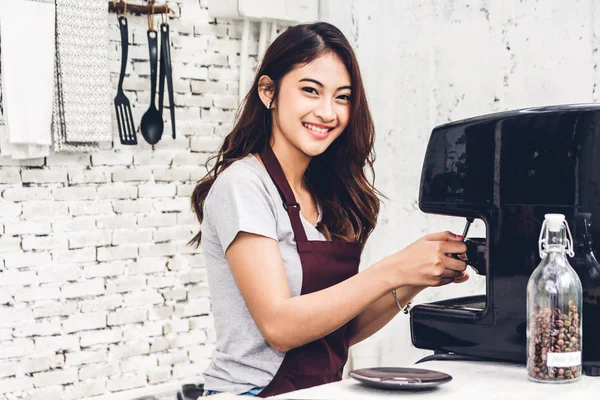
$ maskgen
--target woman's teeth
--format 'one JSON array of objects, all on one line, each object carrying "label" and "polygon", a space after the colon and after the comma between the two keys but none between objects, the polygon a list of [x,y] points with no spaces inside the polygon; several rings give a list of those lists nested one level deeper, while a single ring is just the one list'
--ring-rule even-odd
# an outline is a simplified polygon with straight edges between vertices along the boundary
[{"label": "woman's teeth", "polygon": [[313,131],[322,134],[326,133],[331,130],[328,128],[320,128],[310,124],[304,123],[303,124],[304,126]]}]

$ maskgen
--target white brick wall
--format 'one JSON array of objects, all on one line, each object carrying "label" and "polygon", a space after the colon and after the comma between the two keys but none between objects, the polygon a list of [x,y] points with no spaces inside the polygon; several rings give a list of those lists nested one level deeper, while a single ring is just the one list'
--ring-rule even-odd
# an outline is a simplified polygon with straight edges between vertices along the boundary
[{"label": "white brick wall", "polygon": [[[209,20],[205,0],[175,0],[168,3],[178,13],[170,21],[178,139],[171,139],[169,112],[165,110],[165,134],[155,148],[145,143],[139,131],[136,147],[121,146],[113,114],[114,142],[94,153],[52,154],[46,158],[19,162],[0,156],[0,399],[79,399],[184,379],[187,383],[198,383],[209,359],[214,339],[203,256],[186,244],[199,227],[190,209],[190,195],[195,183],[205,173],[204,162],[219,145],[234,116],[237,100],[240,30],[236,22]],[[137,126],[148,103],[150,89],[145,16],[129,16],[130,30],[129,63],[124,84]],[[108,48],[113,91],[117,86],[120,63],[120,37],[115,15],[111,13]],[[256,58],[257,27],[253,27],[251,57]]]}]

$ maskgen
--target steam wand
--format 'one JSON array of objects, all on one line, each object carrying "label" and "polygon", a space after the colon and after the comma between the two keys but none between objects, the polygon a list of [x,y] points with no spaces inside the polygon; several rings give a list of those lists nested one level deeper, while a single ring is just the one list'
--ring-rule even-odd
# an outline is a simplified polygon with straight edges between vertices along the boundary
[{"label": "steam wand", "polygon": [[470,227],[474,220],[474,218],[467,217],[467,222],[463,231],[462,238],[463,236],[463,242],[465,238],[466,239],[467,234],[470,228]]}]

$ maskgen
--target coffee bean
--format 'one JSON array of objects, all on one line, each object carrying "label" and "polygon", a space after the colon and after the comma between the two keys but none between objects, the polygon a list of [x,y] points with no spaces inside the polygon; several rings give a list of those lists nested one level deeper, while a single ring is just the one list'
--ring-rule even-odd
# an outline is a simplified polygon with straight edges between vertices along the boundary
[{"label": "coffee bean", "polygon": [[570,300],[568,306],[563,312],[558,308],[544,308],[536,307],[530,316],[529,329],[532,335],[528,351],[528,373],[530,377],[537,380],[552,381],[573,380],[581,376],[581,366],[565,367],[548,367],[546,363],[548,359],[548,353],[567,353],[580,351],[580,315],[574,302]]}]

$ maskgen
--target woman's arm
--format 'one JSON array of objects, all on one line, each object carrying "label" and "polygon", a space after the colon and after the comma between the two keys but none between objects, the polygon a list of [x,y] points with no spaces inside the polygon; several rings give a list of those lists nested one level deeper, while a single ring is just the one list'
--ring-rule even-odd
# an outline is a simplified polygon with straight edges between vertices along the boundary
[{"label": "woman's arm", "polygon": [[[240,232],[227,250],[226,256],[236,282],[253,317],[266,340],[277,350],[285,352],[325,336],[348,322],[364,311],[393,288],[408,285],[413,281],[427,286],[447,283],[461,274],[466,267],[466,263],[447,257],[447,253],[464,252],[464,244],[432,236],[426,237],[414,243],[411,252],[400,252],[381,261],[345,281],[323,290],[301,296],[291,297],[285,270],[277,241],[261,236]],[[404,262],[417,260],[418,264],[413,266]]]},{"label": "woman's arm", "polygon": [[[389,291],[349,323],[351,327],[350,336],[350,346],[358,343],[366,339],[381,329],[399,313],[399,309],[390,290]],[[413,299],[413,298],[426,287],[407,286],[396,289],[396,293],[399,303],[403,306]]]},{"label": "woman's arm", "polygon": [[[381,329],[398,314],[400,310],[393,297],[390,291],[370,306],[363,312],[350,322],[351,329],[350,334],[350,346],[358,343],[366,339]],[[406,286],[395,290],[400,305],[404,306],[414,298],[414,297],[427,287],[425,286]],[[464,270],[462,275],[452,281],[455,283],[462,283],[469,279],[469,276]]]},{"label": "woman's arm", "polygon": [[237,284],[253,317],[266,340],[278,351],[285,352],[325,336],[342,326],[363,311],[392,287],[392,282],[384,277],[392,277],[386,270],[386,265],[376,265],[338,284],[323,290],[300,296],[291,297],[285,270],[277,241],[260,236],[241,232],[229,248],[226,255]]}]

